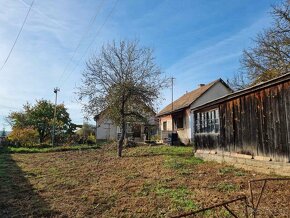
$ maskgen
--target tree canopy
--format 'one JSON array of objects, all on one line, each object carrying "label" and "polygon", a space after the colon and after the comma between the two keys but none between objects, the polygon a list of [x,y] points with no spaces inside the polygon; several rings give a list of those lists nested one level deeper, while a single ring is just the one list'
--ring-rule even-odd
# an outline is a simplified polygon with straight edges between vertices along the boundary
[{"label": "tree canopy", "polygon": [[290,72],[290,20],[289,7],[290,5],[289,0],[285,0],[282,4],[277,6],[273,6],[271,14],[273,18],[273,25],[269,28],[258,34],[254,40],[255,46],[251,48],[244,50],[241,60],[241,72],[237,73],[234,77],[231,82],[231,86],[236,89],[242,89],[255,84],[266,81]]},{"label": "tree canopy", "polygon": [[[40,144],[46,139],[50,138],[52,130],[53,125],[54,109],[54,104],[49,101],[45,100],[38,100],[35,105],[27,104],[23,106],[23,111],[19,112],[13,112],[8,116],[8,120],[12,127],[12,132],[16,130],[32,129],[36,131],[39,139]],[[56,128],[56,134],[65,133],[71,133],[74,129],[74,124],[72,123],[66,108],[63,104],[56,105],[56,120],[55,124]]]},{"label": "tree canopy", "polygon": [[160,68],[156,64],[152,49],[144,47],[140,47],[138,41],[129,41],[123,40],[118,43],[114,41],[103,46],[99,54],[93,56],[86,64],[86,69],[83,74],[82,84],[78,91],[79,97],[84,103],[84,110],[91,116],[95,116],[101,112],[115,123],[121,127],[121,136],[118,143],[118,156],[121,156],[124,137],[126,130],[126,123],[130,121],[142,120],[146,120],[147,115],[153,108],[155,102],[158,98],[160,94],[160,90],[166,85],[166,80],[162,75]]}]

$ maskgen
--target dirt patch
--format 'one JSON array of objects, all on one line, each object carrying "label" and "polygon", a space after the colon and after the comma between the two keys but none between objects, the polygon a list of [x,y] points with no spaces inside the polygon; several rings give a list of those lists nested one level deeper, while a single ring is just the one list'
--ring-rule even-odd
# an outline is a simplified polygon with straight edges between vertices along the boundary
[{"label": "dirt patch", "polygon": [[[124,149],[124,158],[117,158],[115,147],[110,146],[95,150],[36,154],[0,154],[0,195],[0,217],[5,217],[25,215],[30,216],[83,217],[166,217],[186,212],[234,198],[239,195],[248,194],[248,179],[268,177],[265,175],[241,170],[234,167],[213,162],[205,162],[193,156],[191,147],[179,147],[157,146],[152,147],[146,146]],[[268,190],[273,197],[277,193],[282,193],[286,196],[290,195],[289,186],[279,186],[280,191]],[[279,208],[280,203],[274,206]],[[286,207],[282,203],[280,207]]]}]

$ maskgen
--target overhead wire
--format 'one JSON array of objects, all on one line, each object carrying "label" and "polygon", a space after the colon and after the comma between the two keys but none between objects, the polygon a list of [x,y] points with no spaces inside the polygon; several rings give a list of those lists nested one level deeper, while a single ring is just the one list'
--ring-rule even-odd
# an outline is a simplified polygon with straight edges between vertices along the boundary
[{"label": "overhead wire", "polygon": [[95,35],[91,41],[83,54],[75,66],[70,72],[63,82],[63,84],[65,83],[70,76],[79,65],[82,59],[85,57],[93,43],[94,43],[98,35],[101,31],[103,27],[104,27],[106,23],[112,15],[116,7],[119,0],[116,0],[112,8],[106,17],[104,21],[100,27],[97,31]]},{"label": "overhead wire", "polygon": [[96,19],[99,14],[100,11],[105,1],[106,0],[101,0],[99,4],[97,5],[97,9],[95,14],[94,15],[91,19],[85,31],[79,41],[71,56],[64,69],[58,81],[61,81],[62,77],[64,76],[68,69],[70,64],[73,60],[76,54],[78,49],[79,49],[82,42],[90,30],[91,25],[92,26]]},{"label": "overhead wire", "polygon": [[8,61],[16,44],[21,33],[23,29],[29,15],[35,0],[33,0],[30,5],[28,12],[27,12],[23,22],[22,23],[21,27],[17,35],[16,39],[15,39],[13,44],[3,64],[1,67],[0,72],[1,72]]}]

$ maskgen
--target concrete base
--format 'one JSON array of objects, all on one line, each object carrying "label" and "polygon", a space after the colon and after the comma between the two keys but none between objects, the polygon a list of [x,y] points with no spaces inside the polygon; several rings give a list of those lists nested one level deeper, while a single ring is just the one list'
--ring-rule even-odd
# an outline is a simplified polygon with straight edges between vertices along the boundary
[{"label": "concrete base", "polygon": [[258,172],[269,174],[275,174],[285,176],[290,176],[290,163],[284,162],[277,162],[266,160],[264,159],[266,158],[257,157],[256,156],[254,160],[250,155],[235,154],[231,154],[225,153],[227,154],[218,153],[210,151],[197,150],[195,154],[195,156],[203,159],[207,161],[215,161],[221,163],[226,163],[234,165],[235,167],[242,168],[246,170],[252,170]]}]

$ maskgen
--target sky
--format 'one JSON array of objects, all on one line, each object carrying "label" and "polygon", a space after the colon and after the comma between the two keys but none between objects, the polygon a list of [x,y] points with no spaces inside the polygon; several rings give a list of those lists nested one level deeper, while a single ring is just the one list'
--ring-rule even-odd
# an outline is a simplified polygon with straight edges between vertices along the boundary
[{"label": "sky", "polygon": [[[219,78],[226,80],[232,77],[234,73],[239,71],[240,67],[239,61],[243,50],[253,46],[253,40],[259,32],[271,25],[272,21],[270,13],[271,6],[282,2],[273,0],[261,0],[257,1],[249,0],[152,0],[35,0],[26,23],[14,49],[6,65],[0,73],[0,128],[10,129],[4,118],[12,111],[21,111],[24,104],[28,102],[33,104],[36,100],[45,99],[54,101],[53,87],[59,87],[58,103],[63,103],[67,107],[73,122],[79,124],[84,122],[81,104],[77,102],[76,87],[80,86],[86,60],[98,51],[103,44],[115,40],[131,40],[138,39],[141,46],[153,48],[156,61],[166,76],[175,78],[174,85],[174,99],[198,87],[199,83],[208,83]],[[0,0],[0,67],[3,64],[15,39],[30,5],[33,0]],[[171,102],[171,89],[162,90],[161,102],[158,106],[158,111]]]}]

